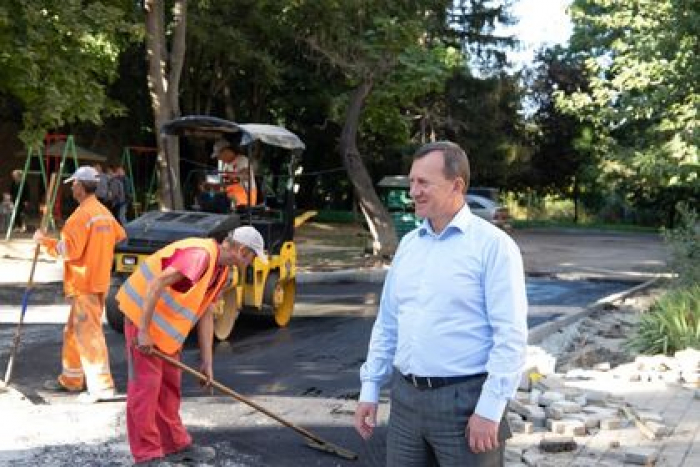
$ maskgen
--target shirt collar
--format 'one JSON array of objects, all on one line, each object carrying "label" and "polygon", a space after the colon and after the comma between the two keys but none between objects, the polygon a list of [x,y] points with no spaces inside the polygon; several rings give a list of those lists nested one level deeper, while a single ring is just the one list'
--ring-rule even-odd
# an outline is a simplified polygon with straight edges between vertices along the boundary
[{"label": "shirt collar", "polygon": [[427,234],[434,236],[441,237],[452,231],[458,231],[462,233],[465,233],[470,223],[473,216],[468,206],[468,203],[465,202],[463,206],[456,214],[441,233],[438,236],[434,231],[428,220],[424,219],[418,230],[419,235],[423,236]]}]

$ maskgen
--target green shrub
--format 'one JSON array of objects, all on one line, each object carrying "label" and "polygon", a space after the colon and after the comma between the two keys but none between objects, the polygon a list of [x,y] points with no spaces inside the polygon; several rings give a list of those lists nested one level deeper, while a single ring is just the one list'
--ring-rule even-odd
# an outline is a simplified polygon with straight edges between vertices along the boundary
[{"label": "green shrub", "polygon": [[664,238],[671,251],[671,257],[670,266],[678,275],[678,286],[690,286],[700,283],[700,220],[696,211],[685,204],[681,204],[678,209],[680,221],[675,229],[664,230]]},{"label": "green shrub", "polygon": [[667,292],[641,317],[636,333],[627,342],[627,346],[631,350],[646,354],[670,354],[689,347],[700,349],[700,285],[696,283],[692,286],[672,289]]}]

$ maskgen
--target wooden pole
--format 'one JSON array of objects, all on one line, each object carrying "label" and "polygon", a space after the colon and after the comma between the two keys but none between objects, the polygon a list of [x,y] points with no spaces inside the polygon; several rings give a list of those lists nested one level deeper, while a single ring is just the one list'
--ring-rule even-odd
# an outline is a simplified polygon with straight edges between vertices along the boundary
[{"label": "wooden pole", "polygon": [[[4,379],[4,385],[9,385],[12,376],[14,364],[18,350],[21,338],[21,332],[24,319],[28,305],[29,298],[33,287],[33,280],[37,262],[41,248],[40,244],[36,244],[33,257],[29,276],[22,300],[20,315],[14,337],[11,351]],[[46,229],[53,208],[52,203],[52,193],[56,183],[57,173],[54,172],[51,176],[48,190],[45,197],[47,197],[45,211],[43,214],[40,226],[42,230]]]}]

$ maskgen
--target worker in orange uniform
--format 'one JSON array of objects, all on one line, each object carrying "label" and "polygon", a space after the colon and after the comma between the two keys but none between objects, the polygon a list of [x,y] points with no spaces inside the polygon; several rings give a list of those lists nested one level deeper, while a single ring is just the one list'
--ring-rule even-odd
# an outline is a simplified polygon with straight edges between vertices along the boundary
[{"label": "worker in orange uniform", "polygon": [[87,386],[87,391],[79,395],[79,401],[88,403],[111,399],[115,396],[114,382],[110,370],[108,351],[102,328],[102,318],[106,294],[109,288],[114,249],[116,243],[126,238],[125,231],[107,208],[98,201],[95,195],[99,178],[98,172],[92,167],[82,166],[64,183],[71,183],[72,196],[80,204],[67,220],[60,234],[60,239],[50,238],[41,228],[34,233],[34,240],[45,247],[50,255],[62,257],[64,264],[64,292],[71,305],[69,317],[63,332],[62,371],[57,380],[47,381],[44,385],[45,389],[77,392]]},{"label": "worker in orange uniform", "polygon": [[235,266],[239,272],[235,277],[240,277],[255,256],[266,263],[263,238],[257,230],[249,225],[232,230],[220,245],[215,239],[191,238],[177,241],[161,249],[143,261],[122,286],[117,295],[119,306],[125,317],[125,332],[129,380],[127,386],[127,430],[131,452],[137,464],[157,464],[161,462],[207,462],[216,456],[213,448],[193,444],[179,416],[181,397],[181,370],[151,354],[154,347],[176,359],[180,358],[182,345],[192,328],[196,325],[201,358],[201,373],[213,379],[212,354],[214,324],[212,306],[219,298],[220,292],[230,279],[230,266]]},{"label": "worker in orange uniform", "polygon": [[215,142],[212,155],[211,157],[219,159],[219,171],[226,186],[226,193],[234,207],[239,207],[251,205],[255,205],[257,201],[257,189],[254,174],[249,159],[237,150],[225,139],[220,139]]}]

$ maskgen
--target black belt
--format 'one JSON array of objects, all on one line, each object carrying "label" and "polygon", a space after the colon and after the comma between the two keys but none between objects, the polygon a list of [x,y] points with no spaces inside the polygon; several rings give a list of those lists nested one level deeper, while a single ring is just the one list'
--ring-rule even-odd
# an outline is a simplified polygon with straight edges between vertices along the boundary
[{"label": "black belt", "polygon": [[421,377],[413,375],[408,375],[400,374],[408,383],[421,390],[430,389],[435,389],[446,386],[466,382],[472,380],[486,377],[487,373],[482,373],[478,374],[465,376],[435,377]]}]

